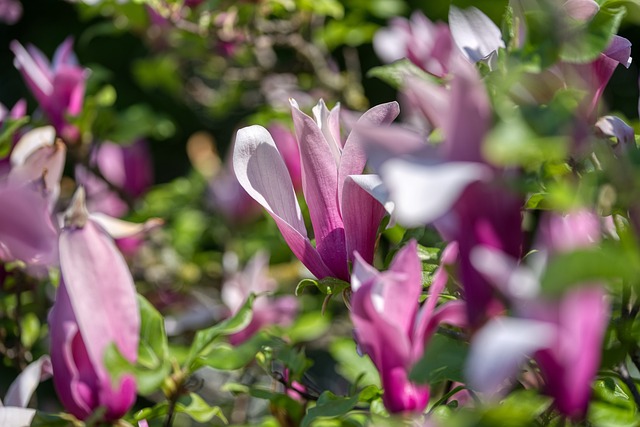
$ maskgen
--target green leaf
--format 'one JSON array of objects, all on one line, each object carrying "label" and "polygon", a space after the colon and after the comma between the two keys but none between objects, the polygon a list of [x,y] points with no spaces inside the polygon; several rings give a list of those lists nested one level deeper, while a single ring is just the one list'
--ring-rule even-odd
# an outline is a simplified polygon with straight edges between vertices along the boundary
[{"label": "green leaf", "polygon": [[638,275],[637,261],[630,255],[619,248],[610,246],[580,249],[572,252],[558,254],[549,263],[541,280],[542,291],[552,294],[559,294],[571,287],[579,284],[602,280],[613,280],[620,279],[633,281]]},{"label": "green leaf", "polygon": [[234,370],[242,368],[251,362],[264,345],[268,344],[271,340],[265,333],[259,333],[240,345],[235,347],[227,343],[218,343],[213,346],[209,355],[205,357],[199,357],[194,360],[191,365],[191,370],[194,371],[203,366],[208,366],[215,369],[224,370]]},{"label": "green leaf", "polygon": [[298,317],[293,325],[287,330],[286,334],[293,343],[314,341],[324,335],[330,326],[329,315],[324,315],[318,311],[312,311],[314,312],[305,313]]},{"label": "green leaf", "polygon": [[325,391],[320,396],[315,406],[309,409],[302,420],[300,427],[308,427],[318,418],[326,417],[333,418],[345,415],[358,404],[359,394],[349,397],[340,397],[335,395],[329,391]]},{"label": "green leaf", "polygon": [[425,353],[412,369],[409,378],[419,384],[433,384],[445,380],[450,380],[460,382],[465,382],[463,372],[467,354],[469,350],[469,346],[467,343],[453,339],[443,335],[437,334],[426,345]]},{"label": "green leaf", "polygon": [[299,9],[312,11],[315,14],[325,16],[329,16],[334,18],[339,19],[343,18],[344,14],[344,8],[341,2],[337,0],[297,0],[298,5]]},{"label": "green leaf", "polygon": [[407,59],[401,59],[390,64],[371,68],[367,73],[367,77],[375,77],[387,83],[394,88],[397,89],[404,87],[407,77],[411,76],[433,81],[434,77],[433,77]]},{"label": "green leaf", "polygon": [[307,287],[315,287],[321,292],[325,295],[333,295],[341,292],[345,289],[349,288],[350,284],[346,282],[336,278],[331,277],[327,277],[320,280],[312,279],[304,279],[300,281],[296,287],[295,291],[295,295],[298,296],[302,290]]},{"label": "green leaf", "polygon": [[611,40],[618,30],[626,11],[625,7],[602,7],[594,17],[584,28],[578,28],[569,40],[563,44],[560,54],[561,59],[567,62],[582,63],[590,62],[596,59],[608,46]]},{"label": "green leaf", "polygon": [[30,426],[35,427],[77,427],[84,426],[84,423],[76,419],[72,415],[63,413],[59,414],[50,414],[37,411],[30,425]]},{"label": "green leaf", "polygon": [[180,412],[186,414],[199,423],[206,423],[210,421],[215,417],[221,419],[226,425],[227,421],[221,409],[216,406],[211,406],[201,397],[195,393],[190,393],[188,396],[184,396],[179,399],[176,404],[176,412]]},{"label": "green leaf", "polygon": [[353,383],[359,380],[362,384],[367,385],[371,384],[380,387],[380,379],[379,374],[369,357],[359,355],[356,349],[356,345],[353,339],[349,338],[340,338],[333,341],[330,345],[329,349],[332,356],[338,363],[337,370],[340,374]]},{"label": "green leaf", "polygon": [[164,320],[161,314],[142,296],[138,294],[138,302],[141,318],[141,324],[137,363],[133,365],[122,355],[114,344],[107,347],[104,358],[106,367],[115,383],[123,374],[131,374],[135,376],[139,395],[149,395],[158,390],[171,370],[168,347],[168,342],[164,327]]},{"label": "green leaf", "polygon": [[629,396],[613,378],[605,378],[595,382],[593,388],[593,396],[592,401],[589,407],[587,418],[592,425],[598,427],[629,427],[638,425],[638,417],[636,414],[635,405]]},{"label": "green leaf", "polygon": [[5,119],[0,130],[0,159],[6,157],[9,153],[11,149],[13,137],[16,131],[21,127],[26,124],[30,121],[30,116],[25,116],[18,119],[13,119],[9,118]]},{"label": "green leaf", "polygon": [[191,366],[197,358],[206,358],[214,348],[213,344],[216,339],[221,336],[226,336],[240,331],[247,327],[251,321],[252,317],[252,306],[256,296],[252,293],[247,300],[236,314],[232,317],[222,322],[207,329],[199,331],[196,335],[191,347],[189,355],[185,364],[189,372],[193,372],[195,365]]}]

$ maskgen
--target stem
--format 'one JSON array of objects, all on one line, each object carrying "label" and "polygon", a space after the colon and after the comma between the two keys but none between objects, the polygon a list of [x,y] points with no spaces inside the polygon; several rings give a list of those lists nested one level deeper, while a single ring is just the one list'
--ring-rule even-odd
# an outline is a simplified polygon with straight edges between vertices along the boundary
[{"label": "stem", "polygon": [[173,425],[173,421],[175,414],[176,401],[176,397],[174,397],[169,400],[169,406],[167,414],[167,417],[164,424],[164,427],[170,427]]}]

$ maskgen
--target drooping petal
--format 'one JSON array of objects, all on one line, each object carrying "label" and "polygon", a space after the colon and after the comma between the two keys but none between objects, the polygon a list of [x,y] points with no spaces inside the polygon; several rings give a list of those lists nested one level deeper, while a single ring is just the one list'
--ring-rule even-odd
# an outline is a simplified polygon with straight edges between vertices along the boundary
[{"label": "drooping petal", "polygon": [[92,364],[100,376],[107,375],[103,360],[105,348],[114,343],[122,355],[133,363],[137,359],[138,341],[140,322],[135,287],[131,274],[125,261],[113,242],[100,227],[87,218],[81,218],[82,213],[69,212],[67,216],[67,223],[60,236],[59,243],[61,271],[77,323]]},{"label": "drooping petal", "polygon": [[500,30],[491,19],[478,9],[474,7],[463,9],[451,5],[449,11],[449,23],[453,39],[460,50],[462,50],[469,60],[476,63],[498,49],[505,47]]},{"label": "drooping petal", "polygon": [[383,205],[381,204],[355,182],[351,177],[347,177],[344,186],[344,190],[342,204],[342,215],[344,223],[344,229],[346,240],[346,247],[349,261],[354,261],[354,252],[356,251],[369,263],[373,262],[378,227],[386,212]]},{"label": "drooping petal", "polygon": [[233,158],[234,169],[239,182],[251,197],[264,207],[276,222],[285,240],[293,252],[316,277],[321,278],[332,276],[331,272],[309,240],[302,216],[288,172],[271,136],[266,129],[260,126],[251,126],[239,130],[236,139]]},{"label": "drooping petal", "polygon": [[50,357],[46,355],[28,365],[12,383],[9,388],[5,397],[4,404],[6,406],[19,407],[23,408],[27,406],[39,383],[51,377],[52,374]]},{"label": "drooping petal", "polygon": [[152,218],[142,223],[135,223],[111,217],[102,213],[96,212],[90,214],[90,220],[97,224],[110,236],[114,239],[119,239],[136,236],[147,232],[163,225],[164,221],[158,218]]},{"label": "drooping petal", "polygon": [[338,171],[336,162],[332,155],[325,137],[314,120],[292,105],[292,114],[297,139],[300,147],[304,196],[308,206],[315,237],[317,250],[324,262],[333,272],[333,276],[344,280],[348,280],[347,256],[344,230],[337,197],[338,191]]},{"label": "drooping petal", "polygon": [[497,393],[504,384],[507,379],[515,375],[519,366],[526,360],[527,356],[532,356],[534,352],[551,344],[556,335],[556,330],[552,324],[544,322],[512,318],[494,318],[476,333],[471,343],[471,349],[465,370],[466,376],[471,386],[476,390],[491,394]]}]

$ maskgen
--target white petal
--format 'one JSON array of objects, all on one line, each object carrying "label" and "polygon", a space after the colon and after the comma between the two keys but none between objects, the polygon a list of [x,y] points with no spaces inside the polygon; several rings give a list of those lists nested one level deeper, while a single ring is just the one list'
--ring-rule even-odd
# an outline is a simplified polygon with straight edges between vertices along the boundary
[{"label": "white petal", "polygon": [[108,234],[114,239],[118,239],[127,237],[131,237],[148,231],[159,226],[163,225],[164,221],[157,218],[152,218],[142,223],[135,223],[112,217],[102,213],[97,212],[89,214],[89,218],[96,223]]},{"label": "white petal", "polygon": [[[35,390],[40,382],[52,376],[50,356],[45,355],[40,358],[36,361],[28,365],[18,377],[14,380],[6,394],[4,403],[6,406],[23,408],[27,406]],[[5,426],[1,422],[0,425]]]},{"label": "white petal", "polygon": [[486,57],[501,47],[505,47],[500,30],[485,14],[475,7],[471,7],[464,9],[460,9],[452,5],[449,11],[449,23],[453,39],[458,47],[472,62],[476,62]]},{"label": "white petal", "polygon": [[391,199],[395,205],[394,212],[399,223],[409,227],[413,227],[430,223],[447,213],[468,185],[474,182],[491,179],[493,173],[489,167],[480,163],[464,162],[452,162],[429,164],[419,163],[397,158],[386,161],[380,168],[380,175],[390,194]]},{"label": "white petal", "polygon": [[512,318],[496,318],[487,323],[483,328],[476,333],[471,343],[471,347],[466,367],[466,376],[472,388],[478,391],[487,393],[491,395],[497,393],[506,380],[516,374],[519,366],[534,352],[549,346],[556,334],[556,330],[552,324],[536,321]]},{"label": "white petal", "polygon": [[10,158],[11,166],[15,166],[24,164],[28,157],[40,148],[46,146],[53,144],[56,136],[54,126],[45,126],[30,130],[23,135],[13,149]]},{"label": "white petal", "polygon": [[31,422],[35,415],[36,411],[35,409],[31,409],[10,407],[0,407],[0,426],[5,427],[25,427],[30,426]]}]

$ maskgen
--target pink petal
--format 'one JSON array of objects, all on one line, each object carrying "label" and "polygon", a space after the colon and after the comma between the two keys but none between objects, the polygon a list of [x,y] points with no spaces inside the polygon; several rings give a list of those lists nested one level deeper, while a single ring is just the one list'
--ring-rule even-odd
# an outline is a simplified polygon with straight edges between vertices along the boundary
[{"label": "pink petal", "polygon": [[565,12],[571,17],[577,20],[585,21],[589,20],[597,13],[599,9],[599,5],[593,0],[566,0],[562,6]]},{"label": "pink petal", "polygon": [[342,194],[346,178],[350,175],[358,175],[362,173],[367,161],[364,144],[365,135],[359,135],[359,129],[363,127],[372,127],[376,128],[391,124],[399,114],[399,107],[398,103],[394,101],[389,103],[381,104],[371,108],[362,115],[349,135],[345,143],[339,165],[338,174],[338,199],[340,202],[344,199]]},{"label": "pink petal", "polygon": [[112,240],[95,224],[90,220],[79,228],[69,226],[62,231],[59,242],[61,273],[64,280],[71,304],[92,365],[100,377],[108,375],[103,363],[105,349],[113,342],[124,357],[133,363],[137,359],[138,341],[140,322],[135,287],[131,274],[125,261]]},{"label": "pink petal", "polygon": [[239,182],[251,197],[264,207],[276,222],[282,234],[292,251],[315,276],[319,278],[329,277],[333,275],[307,237],[306,229],[289,174],[270,134],[262,126],[251,126],[239,130],[236,139],[233,158],[233,166]]},{"label": "pink petal", "polygon": [[349,277],[344,229],[337,197],[338,191],[338,172],[336,162],[331,152],[329,143],[314,120],[292,105],[292,113],[296,135],[300,147],[301,157],[304,196],[308,206],[315,237],[317,250],[325,264],[332,270],[333,276],[345,280]]},{"label": "pink petal", "polygon": [[356,251],[369,263],[373,262],[375,248],[378,228],[382,219],[386,213],[384,207],[367,192],[358,185],[351,177],[347,177],[344,186],[344,190],[342,204],[342,214],[346,239],[348,259],[353,262],[354,258],[354,252]]}]

